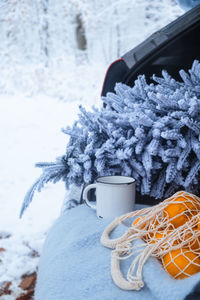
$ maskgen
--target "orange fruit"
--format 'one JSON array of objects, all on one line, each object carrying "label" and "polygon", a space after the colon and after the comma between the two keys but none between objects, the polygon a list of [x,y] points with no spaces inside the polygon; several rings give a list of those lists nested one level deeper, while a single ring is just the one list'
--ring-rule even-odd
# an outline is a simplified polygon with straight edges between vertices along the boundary
[{"label": "orange fruit", "polygon": [[[171,233],[171,231],[169,230],[165,230],[163,231],[159,231],[154,234],[154,236],[152,233],[150,240],[150,244],[153,244],[159,242],[163,239],[166,238],[167,235]],[[164,250],[174,245],[175,243],[171,240],[170,239],[166,241],[161,245],[159,245],[157,249],[158,251],[160,250]]]},{"label": "orange fruit", "polygon": [[158,220],[155,218],[150,222],[150,227],[152,228],[156,228],[159,224]]},{"label": "orange fruit", "polygon": [[174,201],[174,202],[169,204],[168,206],[164,208],[164,214],[166,213],[168,216],[170,220],[171,224],[173,224],[175,228],[176,228],[184,224],[193,216],[197,214],[200,209],[200,203],[198,203],[198,200],[196,200],[187,194],[178,196]]},{"label": "orange fruit", "polygon": [[[142,217],[138,217],[133,221],[132,226],[134,226],[138,224],[139,225],[138,223],[141,221],[142,221]],[[144,228],[145,227],[145,223],[144,226],[143,224],[141,228]],[[137,227],[138,227],[138,226],[137,225]]]},{"label": "orange fruit", "polygon": [[155,242],[159,241],[167,236],[167,232],[165,231],[159,231],[155,233],[154,236],[152,234],[151,242],[149,243],[157,243]]},{"label": "orange fruit", "polygon": [[186,244],[183,246],[189,248],[192,250],[196,251],[200,250],[200,242],[199,237],[194,237],[196,236],[191,233],[193,232],[189,232],[187,233],[179,239],[178,240],[174,242],[174,244],[178,244],[182,242],[185,242],[186,240]]},{"label": "orange fruit", "polygon": [[200,259],[199,255],[198,255],[186,248],[181,248],[179,249],[173,250],[163,256],[162,260],[166,271],[173,277],[177,279],[182,279],[190,276],[199,272],[200,270]]},{"label": "orange fruit", "polygon": [[[133,228],[136,224],[136,227],[143,229],[145,229],[146,224],[145,223],[141,226],[140,224],[139,226],[139,222],[144,218],[142,217],[137,217],[133,222],[132,224]],[[148,234],[144,234],[146,235],[141,236],[141,239],[145,241],[146,243],[150,238],[149,237],[150,233]],[[138,223],[138,227],[137,225]]]},{"label": "orange fruit", "polygon": [[[157,230],[155,231],[162,231],[166,229],[168,220],[167,221],[165,217],[164,219],[163,213],[160,217],[160,215],[156,217],[149,222],[149,227],[148,225],[149,230],[153,231]],[[171,226],[168,226],[168,230],[169,228]]]},{"label": "orange fruit", "polygon": [[132,226],[136,225],[141,219],[141,217],[138,217],[133,221]]},{"label": "orange fruit", "polygon": [[198,220],[197,229],[200,230],[200,217],[199,215]]}]

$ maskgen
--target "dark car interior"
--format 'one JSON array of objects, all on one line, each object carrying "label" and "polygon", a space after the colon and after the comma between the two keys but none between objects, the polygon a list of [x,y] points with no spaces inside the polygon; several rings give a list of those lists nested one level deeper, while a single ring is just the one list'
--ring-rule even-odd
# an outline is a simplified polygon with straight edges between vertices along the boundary
[{"label": "dark car interior", "polygon": [[[106,96],[107,92],[114,92],[114,87],[117,82],[122,82],[132,87],[139,74],[145,74],[147,82],[151,82],[153,73],[157,76],[162,76],[162,70],[166,70],[174,79],[182,81],[178,70],[183,69],[187,71],[191,68],[192,64],[195,59],[200,60],[200,5],[198,5],[179,18],[157,32],[156,32],[143,42],[133,49],[111,64],[107,71],[104,81],[101,95]],[[157,203],[159,201],[147,196],[137,195],[140,197],[136,197],[138,203],[148,203],[152,205]]]},{"label": "dark car interior", "polygon": [[147,81],[150,81],[153,74],[160,76],[163,69],[168,71],[169,74],[177,80],[181,80],[179,73],[179,69],[189,70],[192,64],[195,59],[200,60],[200,39],[198,38],[200,33],[200,4],[195,7],[176,20],[152,35],[142,43],[124,55],[119,59],[112,63],[108,69],[104,82],[102,92],[102,96],[105,96],[107,92],[114,92],[114,87],[117,82],[122,82],[128,85],[132,86],[137,78],[139,74],[145,74]]}]

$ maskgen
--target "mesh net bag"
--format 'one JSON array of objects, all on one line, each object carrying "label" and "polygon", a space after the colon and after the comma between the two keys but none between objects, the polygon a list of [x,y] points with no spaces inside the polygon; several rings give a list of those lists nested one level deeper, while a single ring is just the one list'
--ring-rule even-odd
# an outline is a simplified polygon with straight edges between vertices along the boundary
[{"label": "mesh net bag", "polygon": [[[182,279],[191,276],[200,271],[200,198],[194,195],[184,191],[180,191],[157,205],[128,213],[115,219],[104,231],[101,237],[101,243],[105,246],[113,249],[111,256],[111,275],[116,285],[125,290],[140,290],[144,285],[142,274],[143,266],[150,256],[156,257],[160,262],[165,270],[175,279]],[[131,223],[124,235],[116,239],[112,239],[108,236],[116,227],[128,219]],[[133,257],[125,279],[120,269],[120,261]],[[142,240],[143,242],[138,244],[135,240]]]}]

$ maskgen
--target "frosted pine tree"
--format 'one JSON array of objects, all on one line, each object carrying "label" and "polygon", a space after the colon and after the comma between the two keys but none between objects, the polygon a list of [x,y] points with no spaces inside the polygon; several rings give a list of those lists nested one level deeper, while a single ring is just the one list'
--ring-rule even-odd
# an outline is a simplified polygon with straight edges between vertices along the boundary
[{"label": "frosted pine tree", "polygon": [[145,76],[139,76],[132,88],[120,83],[115,86],[115,93],[109,93],[102,99],[105,105],[98,109],[94,107],[92,112],[88,112],[81,105],[79,118],[72,126],[63,130],[70,138],[65,155],[58,158],[55,163],[39,163],[35,166],[42,168],[43,172],[41,176],[26,195],[21,214],[31,201],[35,190],[41,190],[46,182],[64,180],[68,189],[72,183],[78,186],[84,183],[92,183],[98,176],[113,175],[122,175],[135,177],[137,190],[143,195],[148,195],[158,199],[169,196],[174,192],[180,189],[199,194],[200,160],[200,66],[199,61],[194,61],[192,68],[187,74],[184,70],[179,71],[183,82],[175,81],[166,71],[162,71],[163,78],[153,77],[155,83],[147,84]]}]

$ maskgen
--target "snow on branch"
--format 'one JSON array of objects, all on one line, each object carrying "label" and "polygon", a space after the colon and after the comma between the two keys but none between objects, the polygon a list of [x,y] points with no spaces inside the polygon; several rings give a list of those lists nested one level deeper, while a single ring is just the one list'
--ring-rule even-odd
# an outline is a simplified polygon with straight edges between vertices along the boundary
[{"label": "snow on branch", "polygon": [[183,82],[178,82],[172,78],[164,71],[162,79],[154,76],[155,84],[147,84],[144,76],[139,76],[132,88],[118,82],[115,88],[115,93],[109,93],[102,100],[106,105],[99,109],[93,108],[93,112],[88,112],[81,106],[79,118],[71,128],[67,127],[64,131],[70,138],[65,154],[54,163],[43,163],[37,164],[44,172],[28,192],[25,198],[21,213],[22,214],[31,201],[35,190],[41,190],[45,183],[51,181],[56,182],[62,179],[66,184],[67,189],[71,184],[79,185],[95,181],[98,176],[113,175],[123,175],[135,177],[137,190],[141,193],[160,199],[169,195],[173,191],[180,189],[195,193],[199,192],[200,166],[200,114],[196,112],[200,106],[200,65],[199,61],[194,61],[192,68],[188,73],[180,71]]}]

